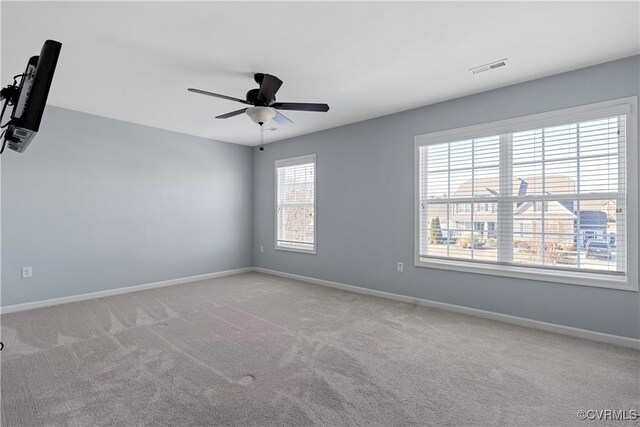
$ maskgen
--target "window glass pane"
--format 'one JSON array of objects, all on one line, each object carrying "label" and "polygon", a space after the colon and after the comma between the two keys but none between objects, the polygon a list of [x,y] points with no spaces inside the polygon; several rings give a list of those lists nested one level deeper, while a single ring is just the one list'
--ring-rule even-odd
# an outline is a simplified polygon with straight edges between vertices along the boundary
[{"label": "window glass pane", "polygon": [[529,130],[531,131],[517,132],[512,135],[512,169],[513,183],[512,187],[513,195],[529,195],[542,194],[544,193],[541,177],[543,173],[543,139],[541,130]]},{"label": "window glass pane", "polygon": [[472,167],[472,141],[467,141],[453,142],[449,144],[450,158],[450,170],[464,169],[468,169]]},{"label": "window glass pane", "polygon": [[497,167],[499,163],[499,136],[492,136],[490,137],[475,139],[473,142],[474,158],[473,160],[475,168],[490,167],[492,166]]},{"label": "window glass pane", "polygon": [[490,167],[488,168],[483,168],[475,170],[474,177],[472,181],[473,185],[473,193],[475,197],[490,197],[494,198],[498,196],[500,190],[499,179],[499,167]]},{"label": "window glass pane", "polygon": [[475,202],[473,208],[473,238],[475,243],[474,252],[474,260],[495,262],[499,260],[497,255],[498,249],[497,220],[497,202]]},{"label": "window glass pane", "polygon": [[542,265],[542,255],[540,251],[541,239],[541,235],[537,234],[523,233],[515,233],[513,239],[513,261],[515,264],[534,265]]},{"label": "window glass pane", "polygon": [[607,156],[583,159],[581,158],[579,163],[580,171],[580,193],[614,192],[618,192],[618,158],[616,154],[615,156]]},{"label": "window glass pane", "polygon": [[544,194],[549,195],[568,194],[572,194],[576,192],[576,185],[578,181],[577,176],[577,162],[574,160],[570,161],[558,161],[546,162],[544,170],[544,180],[540,175],[540,181],[543,181],[543,186]]},{"label": "window glass pane", "polygon": [[514,196],[523,196],[540,195],[544,194],[542,175],[543,175],[543,163],[526,163],[526,164],[513,165],[513,177],[512,190]]},{"label": "window glass pane", "polygon": [[302,163],[288,166],[277,167],[276,171],[277,175],[277,228],[276,233],[278,246],[296,249],[313,250],[315,238],[314,220],[315,210],[315,163]]},{"label": "window glass pane", "polygon": [[575,124],[546,128],[541,133],[541,137],[544,141],[544,159],[547,161],[562,160],[575,159],[577,154],[578,140],[577,125]]},{"label": "window glass pane", "polygon": [[427,178],[428,188],[426,194],[427,199],[431,199],[448,198],[449,196],[448,190],[449,186],[449,172],[429,172]]},{"label": "window glass pane", "polygon": [[427,147],[428,153],[428,159],[427,168],[429,172],[448,171],[449,165],[448,144],[441,144],[437,145],[434,145]]},{"label": "window glass pane", "polygon": [[522,264],[537,265],[542,264],[542,255],[540,246],[542,242],[542,202],[527,201],[513,203],[513,262]]},{"label": "window glass pane", "polygon": [[421,254],[426,255],[447,257],[447,251],[446,243],[447,233],[447,204],[427,204],[422,210],[421,226],[424,231],[421,235]]},{"label": "window glass pane", "polygon": [[449,221],[446,228],[445,234],[448,238],[447,243],[450,258],[472,259],[472,234],[471,211],[471,203],[453,203],[449,205]]},{"label": "window glass pane", "polygon": [[545,266],[561,268],[562,267],[576,267],[578,264],[576,253],[575,234],[573,233],[558,234],[550,233],[545,233],[544,240],[544,255],[543,259]]},{"label": "window glass pane", "polygon": [[585,269],[590,269],[610,271],[615,271],[623,266],[625,262],[624,255],[617,250],[624,245],[618,238],[619,227],[624,235],[624,228],[619,220],[617,210],[617,202],[613,200],[584,200],[580,201],[576,224],[577,243],[580,256],[580,268]]},{"label": "window glass pane", "polygon": [[616,155],[618,151],[619,145],[618,135],[619,125],[617,116],[607,119],[584,122],[578,124],[580,153],[581,156],[601,156]]},{"label": "window glass pane", "polygon": [[443,230],[443,224],[439,216],[433,216],[429,222],[426,235],[428,247],[427,252],[430,256],[444,257],[448,256],[446,243],[448,234],[446,228]]},{"label": "window glass pane", "polygon": [[291,206],[282,206],[280,212],[282,219],[282,228],[280,231],[280,240],[290,243],[313,243],[313,207]]},{"label": "window glass pane", "polygon": [[471,197],[473,193],[472,169],[466,169],[464,170],[459,170],[451,171],[449,179],[451,191],[451,198],[460,198]]}]

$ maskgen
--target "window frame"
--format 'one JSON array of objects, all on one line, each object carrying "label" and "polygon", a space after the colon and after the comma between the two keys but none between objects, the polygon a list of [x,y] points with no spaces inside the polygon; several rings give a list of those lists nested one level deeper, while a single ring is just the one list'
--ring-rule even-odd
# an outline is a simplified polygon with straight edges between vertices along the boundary
[{"label": "window frame", "polygon": [[[316,153],[306,155],[277,159],[274,162],[275,199],[275,207],[274,211],[275,215],[274,222],[274,250],[293,252],[317,255],[317,175],[317,162]],[[278,232],[278,195],[279,191],[278,174],[278,168],[290,166],[295,166],[309,163],[313,163],[314,167],[314,197],[313,202],[314,214],[313,249],[305,249],[279,245]]]},{"label": "window frame", "polygon": [[[414,136],[414,266],[424,267],[556,283],[588,286],[631,291],[638,291],[638,189],[638,96],[617,99],[573,107],[470,126],[418,135]],[[491,264],[468,260],[420,258],[420,147],[433,144],[453,142],[499,135],[531,129],[561,125],[576,121],[585,121],[604,117],[627,114],[626,127],[626,213],[626,244],[627,270],[624,276],[607,275],[593,272],[569,271],[541,267],[519,266],[499,263]]]}]

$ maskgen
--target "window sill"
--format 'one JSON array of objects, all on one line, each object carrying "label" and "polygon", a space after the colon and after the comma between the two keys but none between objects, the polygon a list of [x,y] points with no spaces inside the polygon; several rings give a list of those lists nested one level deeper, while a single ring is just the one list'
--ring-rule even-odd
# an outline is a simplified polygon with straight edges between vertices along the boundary
[{"label": "window sill", "polygon": [[468,262],[451,260],[440,260],[424,258],[417,258],[415,262],[415,266],[420,267],[433,268],[481,274],[530,280],[595,287],[638,292],[638,285],[629,280],[628,276],[621,277],[607,276],[601,274],[593,273],[570,271],[546,270],[527,267],[522,267],[507,265],[493,265],[477,263],[472,265]]},{"label": "window sill", "polygon": [[277,250],[291,252],[303,253],[307,254],[311,254],[315,255],[316,253],[315,247],[312,249],[306,249],[295,247],[290,246],[278,245],[276,243],[275,248]]}]

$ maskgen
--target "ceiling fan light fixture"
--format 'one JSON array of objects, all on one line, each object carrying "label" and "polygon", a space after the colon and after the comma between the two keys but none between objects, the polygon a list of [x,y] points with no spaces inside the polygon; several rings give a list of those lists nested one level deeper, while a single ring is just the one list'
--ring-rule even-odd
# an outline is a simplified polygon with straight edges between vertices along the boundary
[{"label": "ceiling fan light fixture", "polygon": [[271,120],[275,117],[276,113],[274,109],[267,107],[257,106],[259,107],[251,107],[246,110],[246,114],[256,123],[260,125],[268,124]]}]

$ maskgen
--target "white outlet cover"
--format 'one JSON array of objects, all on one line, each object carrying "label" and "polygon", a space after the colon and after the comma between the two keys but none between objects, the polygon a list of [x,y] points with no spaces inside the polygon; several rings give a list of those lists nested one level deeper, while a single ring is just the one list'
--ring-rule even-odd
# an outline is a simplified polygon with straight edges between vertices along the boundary
[{"label": "white outlet cover", "polygon": [[398,262],[397,269],[398,272],[403,272],[403,266],[404,266],[403,262]]},{"label": "white outlet cover", "polygon": [[22,270],[22,277],[24,278],[28,278],[32,277],[32,268],[30,267],[23,267]]}]

